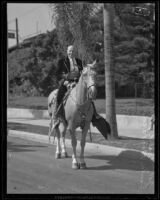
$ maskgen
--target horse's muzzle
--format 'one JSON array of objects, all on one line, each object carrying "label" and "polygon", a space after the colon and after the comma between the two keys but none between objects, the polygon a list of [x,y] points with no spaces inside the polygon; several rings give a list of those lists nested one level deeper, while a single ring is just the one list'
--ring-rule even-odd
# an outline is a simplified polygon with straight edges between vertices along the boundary
[{"label": "horse's muzzle", "polygon": [[90,86],[88,90],[88,98],[91,99],[96,99],[97,91],[96,87],[93,85],[94,86]]}]

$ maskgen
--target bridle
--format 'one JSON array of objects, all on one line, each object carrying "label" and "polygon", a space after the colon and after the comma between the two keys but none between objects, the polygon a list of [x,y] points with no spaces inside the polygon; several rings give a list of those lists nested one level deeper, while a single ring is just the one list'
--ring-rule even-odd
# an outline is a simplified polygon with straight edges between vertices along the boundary
[{"label": "bridle", "polygon": [[[90,100],[93,99],[89,97],[90,91],[90,90],[93,86],[96,87],[96,81],[95,79],[96,73],[93,69],[92,71],[90,66],[85,66],[87,67],[84,67],[81,73],[81,77],[79,78],[80,81],[80,78],[82,79],[84,84],[86,84],[87,92],[87,100],[81,104],[77,103],[77,102],[76,98],[75,100],[71,93],[70,93],[69,97],[70,96],[72,100],[76,103],[77,106],[80,106],[86,103],[90,98]],[[91,78],[92,79],[91,84],[88,85],[86,81],[86,77],[85,77],[86,75],[88,80]],[[83,74],[84,70],[87,70],[86,74]]]},{"label": "bridle", "polygon": [[[89,85],[86,83],[86,81],[84,80],[84,75],[82,74],[82,78],[85,83],[87,84],[87,91],[90,87],[95,86],[96,87],[96,80],[95,80],[96,72],[94,72],[93,70],[91,70],[91,67],[86,67],[89,68],[89,73],[87,68],[87,75],[89,79],[91,77],[92,78],[92,83]],[[82,72],[83,73],[83,72]],[[94,80],[93,80],[94,79]]]}]

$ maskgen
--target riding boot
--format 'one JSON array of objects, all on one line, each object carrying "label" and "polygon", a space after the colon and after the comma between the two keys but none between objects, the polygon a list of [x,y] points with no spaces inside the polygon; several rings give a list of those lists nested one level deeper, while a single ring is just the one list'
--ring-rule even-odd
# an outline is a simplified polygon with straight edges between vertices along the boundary
[{"label": "riding boot", "polygon": [[66,86],[62,85],[61,85],[58,91],[57,98],[56,114],[57,118],[59,115],[63,117],[64,115],[64,111],[63,104],[62,100],[63,102],[63,98],[67,90]]}]

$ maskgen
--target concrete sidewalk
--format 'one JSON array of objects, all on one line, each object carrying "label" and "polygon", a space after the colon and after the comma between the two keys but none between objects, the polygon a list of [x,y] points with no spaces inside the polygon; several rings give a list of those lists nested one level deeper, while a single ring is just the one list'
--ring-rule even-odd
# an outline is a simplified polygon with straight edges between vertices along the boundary
[{"label": "concrete sidewalk", "polygon": [[[119,127],[118,130],[119,137],[120,136],[129,137],[133,138],[146,139],[153,139],[154,137],[154,131],[143,130],[139,128],[140,129],[132,128],[133,129],[129,128],[123,128]],[[18,123],[27,124],[40,126],[49,127],[49,119],[36,119],[20,118],[8,118],[7,122]],[[99,132],[95,126],[94,128],[91,124],[91,132],[96,133],[98,133]],[[79,130],[80,130],[80,128],[76,129]]]}]

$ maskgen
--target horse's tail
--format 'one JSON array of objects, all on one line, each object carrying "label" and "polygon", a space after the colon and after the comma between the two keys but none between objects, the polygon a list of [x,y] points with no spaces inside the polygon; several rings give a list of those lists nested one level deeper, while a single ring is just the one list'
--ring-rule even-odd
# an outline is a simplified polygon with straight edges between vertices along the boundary
[{"label": "horse's tail", "polygon": [[53,108],[54,106],[51,105],[55,104],[55,100],[57,96],[58,89],[56,89],[54,90],[49,94],[48,99],[48,111],[50,118],[52,116]]},{"label": "horse's tail", "polygon": [[[48,111],[50,118],[50,123],[48,135],[49,141],[50,142],[51,135],[56,127],[59,123],[59,120],[58,120],[54,118],[56,109],[56,102],[58,89],[57,89],[55,90],[54,90],[49,94],[48,99]],[[54,132],[55,134],[54,133],[54,138],[55,140],[55,136],[56,132]]]}]

